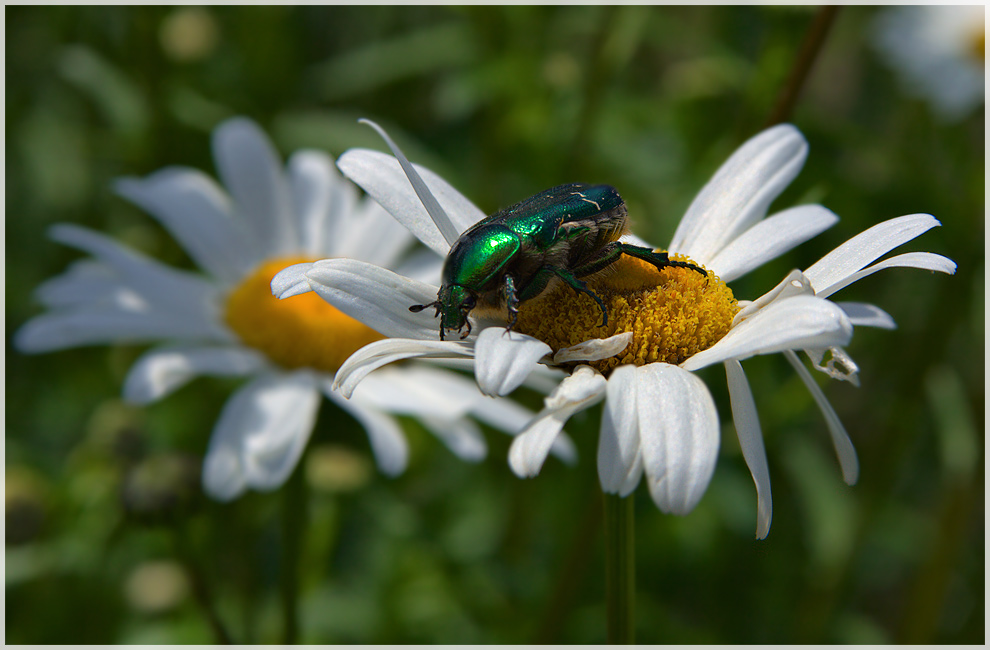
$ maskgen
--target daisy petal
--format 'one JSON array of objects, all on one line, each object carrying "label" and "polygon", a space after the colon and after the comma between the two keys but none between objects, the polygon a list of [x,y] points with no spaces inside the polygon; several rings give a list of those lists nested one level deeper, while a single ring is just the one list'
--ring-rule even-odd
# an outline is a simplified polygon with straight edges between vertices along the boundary
[{"label": "daisy petal", "polygon": [[917,237],[931,228],[941,225],[933,216],[926,214],[914,214],[888,220],[872,227],[847,241],[826,255],[816,263],[803,272],[819,295],[825,289],[842,281],[893,249]]},{"label": "daisy petal", "polygon": [[567,348],[560,349],[553,357],[554,363],[559,365],[574,361],[597,361],[618,355],[626,348],[633,338],[633,332],[624,332],[605,339],[592,339]]},{"label": "daisy petal", "polygon": [[808,149],[805,139],[797,129],[787,123],[763,131],[746,142],[724,163],[691,204],[679,225],[669,248],[673,252],[685,254],[700,264],[707,265],[728,244],[765,216],[768,207],[798,173],[803,165]]},{"label": "daisy petal", "polygon": [[828,297],[843,288],[865,277],[884,269],[898,267],[916,268],[925,270],[942,272],[950,275],[955,273],[956,265],[952,260],[937,254],[922,252],[912,252],[891,257],[850,275],[816,294],[822,297]]},{"label": "daisy petal", "polygon": [[604,377],[589,366],[579,366],[573,373],[562,380],[554,392],[545,399],[545,406],[521,434],[513,440],[509,454],[509,464],[514,473],[523,478],[532,477],[538,474],[553,444],[567,419],[577,412],[593,405],[602,399],[606,389],[606,381]]},{"label": "daisy petal", "polygon": [[694,374],[668,364],[652,363],[638,369],[636,385],[636,401],[643,466],[653,500],[663,513],[687,514],[695,507],[707,488],[714,470],[719,444],[719,421],[713,400],[705,384]]},{"label": "daisy petal", "polygon": [[379,469],[388,476],[397,476],[404,471],[408,463],[408,443],[399,425],[394,418],[374,409],[344,398],[333,391],[325,391],[328,397],[341,408],[351,414],[364,428],[369,437],[369,441]]},{"label": "daisy petal", "polygon": [[792,351],[788,350],[783,353],[787,359],[795,369],[813,397],[824,417],[839,461],[844,480],[849,485],[855,484],[858,479],[859,467],[856,451],[849,436],[836,413],[826,397],[810,373],[801,362],[797,355]]},{"label": "daisy petal", "polygon": [[637,368],[631,365],[624,365],[616,368],[607,380],[605,406],[603,410],[598,450],[598,473],[603,493],[618,494],[623,497],[628,496],[638,484],[643,471],[642,454],[640,447],[638,413],[636,405]]},{"label": "daisy petal", "polygon": [[696,354],[680,365],[683,369],[692,371],[730,359],[742,360],[758,354],[769,354],[791,349],[826,348],[833,346],[845,346],[851,340],[853,328],[844,312],[835,303],[809,296],[797,296],[774,302],[733,327],[727,335],[710,348]]},{"label": "daisy petal", "polygon": [[462,357],[470,357],[473,353],[469,343],[457,341],[429,341],[393,338],[374,342],[365,346],[350,356],[337,371],[332,386],[346,398],[350,397],[359,383],[370,373],[376,369],[399,360],[414,358],[456,359]]},{"label": "daisy petal", "polygon": [[422,417],[421,422],[457,456],[464,461],[477,463],[483,460],[487,454],[487,445],[478,425],[469,419],[463,418],[451,420],[429,417]]},{"label": "daisy petal", "polygon": [[142,405],[154,402],[182,386],[195,377],[201,375],[228,376],[243,376],[256,373],[266,366],[266,362],[263,356],[251,349],[235,347],[190,347],[159,348],[151,350],[138,359],[128,372],[123,389],[124,399],[132,403]]},{"label": "daisy petal", "polygon": [[282,169],[280,158],[267,137],[253,121],[243,118],[233,118],[221,124],[213,133],[213,150],[219,176],[233,197],[238,213],[243,216],[261,255],[268,257],[295,252],[299,236],[293,216],[289,186]]},{"label": "daisy petal", "polygon": [[357,202],[357,188],[342,178],[331,158],[322,152],[305,150],[294,153],[287,163],[288,181],[295,210],[296,225],[295,230],[298,235],[297,249],[305,252],[306,256],[313,258],[335,255],[334,245],[347,231],[350,224],[342,223],[352,213]]},{"label": "daisy petal", "polygon": [[896,324],[893,318],[886,312],[880,308],[872,304],[853,302],[838,302],[839,307],[842,308],[854,326],[867,326],[893,330],[896,329]]},{"label": "daisy petal", "polygon": [[[396,264],[416,241],[411,232],[371,198],[366,198],[351,214],[344,233],[336,240],[331,256],[346,257],[359,260],[394,270]],[[442,259],[431,251],[422,251],[429,254],[438,266],[442,264]]]},{"label": "daisy petal", "polygon": [[292,265],[277,273],[271,281],[272,294],[280,300],[309,292],[313,290],[311,285],[306,275],[315,264],[306,262]]},{"label": "daisy petal", "polygon": [[409,310],[410,305],[430,303],[435,300],[437,288],[399,275],[382,267],[351,259],[337,258],[316,262],[306,275],[314,291],[337,309],[388,337],[429,339],[438,337],[438,328],[430,310],[414,313]]},{"label": "daisy petal", "polygon": [[478,384],[484,394],[492,396],[506,395],[520,386],[535,368],[538,361],[551,352],[550,346],[530,336],[506,330],[501,327],[490,327],[481,331],[475,344],[475,373]]},{"label": "daisy petal", "polygon": [[[343,174],[360,186],[377,202],[427,246],[442,256],[446,256],[450,249],[450,245],[426,210],[409,181],[396,158],[379,152],[362,149],[353,149],[346,152],[338,159],[337,164]],[[440,177],[424,167],[413,165],[416,170],[450,219],[458,233],[486,217],[482,211]]]},{"label": "daisy petal", "polygon": [[765,539],[769,531],[772,517],[772,499],[768,463],[755,403],[748,381],[740,363],[736,360],[727,360],[725,364],[728,387],[734,424],[744,458],[751,472],[757,490],[758,506],[756,539]]},{"label": "daisy petal", "polygon": [[253,247],[255,243],[247,237],[242,224],[233,219],[230,199],[212,179],[198,170],[182,168],[166,168],[143,178],[123,178],[114,183],[115,191],[152,215],[167,229],[198,266],[218,279],[228,283],[235,283],[251,270],[258,254]]},{"label": "daisy petal", "polygon": [[239,389],[225,404],[213,433],[203,467],[203,486],[208,495],[220,501],[230,501],[246,489],[271,490],[282,484],[295,467],[313,428],[319,403],[319,395],[312,377],[307,372],[287,375],[262,375]]},{"label": "daisy petal", "polygon": [[730,282],[819,234],[838,222],[838,217],[831,211],[819,205],[803,205],[778,213],[758,222],[738,237],[730,242],[707,264],[723,281]]}]

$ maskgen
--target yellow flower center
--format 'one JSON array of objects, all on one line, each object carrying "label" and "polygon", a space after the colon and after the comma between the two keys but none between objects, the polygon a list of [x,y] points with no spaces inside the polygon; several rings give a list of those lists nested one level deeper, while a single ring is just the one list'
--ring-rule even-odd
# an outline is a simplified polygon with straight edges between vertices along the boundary
[{"label": "yellow flower center", "polygon": [[985,29],[979,29],[979,31],[974,32],[974,34],[970,44],[970,53],[981,65],[985,65]]},{"label": "yellow flower center", "polygon": [[[688,268],[667,267],[660,271],[649,263],[624,255],[606,271],[588,280],[587,285],[608,308],[608,324],[601,328],[602,312],[594,300],[562,283],[539,297],[521,305],[516,329],[548,343],[554,352],[593,339],[602,339],[626,332],[633,332],[632,342],[617,356],[588,363],[606,375],[618,365],[663,362],[676,365],[717,342],[729,331],[733,317],[740,309],[730,289],[710,271],[706,277]],[[672,255],[671,259],[690,261],[687,257]]]},{"label": "yellow flower center", "polygon": [[229,294],[226,305],[225,321],[237,334],[245,345],[263,352],[269,359],[285,368],[311,368],[332,373],[354,352],[365,345],[383,338],[380,334],[331,306],[314,293],[301,294],[280,301],[271,294],[270,283],[274,275],[288,266],[311,260],[299,259],[274,259],[263,263]]}]

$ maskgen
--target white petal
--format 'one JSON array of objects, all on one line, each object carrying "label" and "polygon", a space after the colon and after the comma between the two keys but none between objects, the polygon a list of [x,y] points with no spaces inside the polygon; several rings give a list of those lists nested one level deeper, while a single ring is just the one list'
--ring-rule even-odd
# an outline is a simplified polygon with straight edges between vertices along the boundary
[{"label": "white petal", "polygon": [[912,252],[895,256],[884,260],[853,274],[817,293],[823,297],[827,297],[862,278],[884,269],[898,267],[915,268],[946,273],[951,275],[955,273],[956,265],[952,260],[937,254],[921,252]]},{"label": "white petal", "polygon": [[889,220],[872,227],[849,240],[826,255],[804,272],[818,294],[860,270],[873,261],[897,247],[915,238],[930,229],[941,224],[929,214],[913,214]]},{"label": "white petal", "polygon": [[768,354],[790,349],[825,348],[835,345],[844,346],[851,340],[853,328],[845,314],[837,305],[828,301],[808,296],[798,296],[776,301],[732,328],[728,334],[710,348],[696,354],[680,365],[683,369],[692,371],[729,359],[745,359],[758,354]]},{"label": "white petal", "polygon": [[267,257],[294,253],[300,239],[291,204],[289,185],[282,169],[280,158],[267,137],[253,121],[243,118],[233,118],[223,123],[215,129],[213,136],[213,150],[219,176],[233,198],[239,214],[245,219],[245,223],[258,247],[258,252]]},{"label": "white petal", "polygon": [[606,381],[604,377],[589,366],[580,366],[561,382],[553,393],[545,399],[545,406],[521,434],[513,440],[509,454],[509,464],[514,473],[523,478],[538,474],[553,444],[567,419],[577,412],[590,407],[602,399],[606,389]]},{"label": "white petal", "polygon": [[848,435],[837,414],[812,376],[793,351],[785,351],[784,355],[795,369],[813,397],[824,417],[839,461],[844,480],[847,484],[852,485],[858,480],[859,466],[855,449]]},{"label": "white petal", "polygon": [[369,437],[369,441],[379,469],[388,476],[396,476],[404,471],[408,463],[408,443],[399,425],[394,418],[376,410],[345,399],[332,390],[326,393],[333,402],[353,416],[364,428]]},{"label": "white petal", "polygon": [[315,264],[306,262],[292,265],[278,272],[272,279],[271,288],[273,295],[279,299],[284,299],[312,291],[312,287],[306,275]]},{"label": "white petal", "polygon": [[356,260],[339,258],[318,261],[306,274],[314,291],[337,309],[388,337],[432,339],[439,338],[439,328],[431,310],[414,313],[409,310],[410,305],[429,303],[436,300],[437,288],[409,279],[377,266]]},{"label": "white petal", "polygon": [[102,301],[114,301],[113,294],[121,290],[123,285],[111,268],[101,262],[91,259],[81,259],[74,262],[61,274],[48,279],[36,288],[34,296],[41,304],[50,309],[81,306]]},{"label": "white petal", "polygon": [[799,131],[789,124],[782,124],[766,130],[747,141],[724,163],[691,204],[676,231],[669,250],[687,255],[697,262],[706,265],[728,244],[765,216],[768,206],[800,171],[807,154],[807,143]]},{"label": "white petal", "polygon": [[554,354],[553,362],[558,365],[573,361],[597,361],[618,355],[628,346],[633,337],[633,332],[624,332],[604,339],[592,339],[567,348],[560,349]]},{"label": "white petal", "polygon": [[[356,259],[394,270],[395,265],[405,251],[415,244],[415,239],[410,231],[401,224],[376,202],[370,198],[366,198],[352,212],[351,217],[345,220],[346,228],[336,242],[331,255]],[[430,251],[434,259],[443,260]]]},{"label": "white petal", "polygon": [[346,233],[346,217],[353,213],[357,200],[357,188],[342,177],[336,168],[332,159],[323,152],[305,150],[294,153],[287,164],[288,180],[294,205],[296,225],[294,230],[298,235],[296,249],[310,257],[327,257],[334,254],[333,246]]},{"label": "white petal", "polygon": [[610,494],[618,494],[623,497],[628,496],[638,484],[643,472],[642,455],[640,444],[638,415],[636,400],[637,368],[631,365],[623,365],[614,369],[607,382],[605,406],[603,410],[597,458],[599,479],[603,492]]},{"label": "white petal", "polygon": [[742,321],[759,312],[767,306],[781,300],[797,296],[815,296],[814,291],[809,282],[800,271],[795,269],[790,272],[781,282],[772,289],[753,301],[739,300],[740,311],[733,317],[732,327],[736,327]]},{"label": "white petal", "polygon": [[454,420],[467,414],[474,402],[489,399],[482,395],[472,381],[442,369],[429,367],[424,364],[406,364],[400,367],[394,366],[385,367],[368,375],[352,393],[350,399],[389,413],[434,418],[444,420]]},{"label": "white petal", "polygon": [[644,470],[653,500],[664,513],[687,514],[695,507],[703,495],[713,474],[719,448],[719,421],[713,400],[705,384],[696,376],[675,366],[654,362],[639,369],[636,385],[636,400],[640,440]]},{"label": "white petal", "polygon": [[120,195],[136,204],[158,219],[200,268],[226,283],[232,284],[251,271],[259,256],[254,240],[244,231],[244,225],[233,218],[230,199],[213,180],[198,170],[182,168],[167,168],[156,172],[143,179],[126,178],[116,181],[113,188]]},{"label": "white petal", "polygon": [[[440,255],[446,256],[450,249],[450,245],[419,199],[396,158],[383,153],[362,149],[353,149],[344,153],[337,161],[337,165],[345,175],[360,186],[421,241]],[[459,233],[487,216],[482,211],[440,177],[429,170],[418,165],[414,166]]]},{"label": "white petal", "polygon": [[727,381],[734,424],[744,458],[750,470],[757,490],[758,504],[756,539],[765,539],[770,529],[772,515],[772,498],[768,465],[761,429],[754,400],[748,381],[740,363],[735,360],[727,360],[725,364]]},{"label": "white petal", "polygon": [[711,261],[707,266],[726,282],[730,282],[819,234],[838,222],[838,217],[831,211],[819,205],[802,205],[770,216],[758,222],[737,238],[729,242]]},{"label": "white petal", "polygon": [[203,469],[204,490],[214,499],[228,501],[240,495],[245,489],[272,490],[283,484],[296,465],[314,426],[320,396],[311,376],[303,372],[289,375],[262,375],[239,389],[225,404],[211,438]]},{"label": "white petal", "polygon": [[893,330],[896,329],[896,323],[890,315],[880,308],[872,304],[853,302],[838,302],[839,307],[845,312],[854,326],[867,326]]},{"label": "white petal", "polygon": [[448,359],[474,356],[471,344],[460,341],[430,341],[390,338],[368,344],[350,356],[337,371],[333,383],[334,390],[338,390],[346,398],[350,397],[359,383],[370,373],[376,369],[399,360],[414,358],[444,358]]},{"label": "white petal", "polygon": [[538,361],[551,352],[550,346],[530,336],[506,330],[500,327],[490,327],[481,331],[475,344],[475,373],[478,384],[484,394],[494,396],[507,395],[520,386],[536,366]]},{"label": "white petal", "polygon": [[189,347],[160,348],[145,352],[128,371],[123,390],[125,400],[137,404],[147,404],[161,398],[182,386],[195,377],[201,375],[230,376],[242,376],[256,373],[267,365],[262,355],[251,349],[231,347]]},{"label": "white petal", "polygon": [[380,126],[368,119],[360,119],[359,122],[369,125],[384,139],[398,161],[403,171],[417,195],[448,244],[452,246],[458,239],[460,231],[453,223],[416,170],[396,144]]}]

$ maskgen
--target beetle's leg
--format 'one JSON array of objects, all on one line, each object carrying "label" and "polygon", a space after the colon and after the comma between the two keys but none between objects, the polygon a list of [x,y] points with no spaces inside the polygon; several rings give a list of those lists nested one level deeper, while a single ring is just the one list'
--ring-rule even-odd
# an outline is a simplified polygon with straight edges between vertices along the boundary
[{"label": "beetle's leg", "polygon": [[518,319],[518,307],[520,303],[520,299],[516,289],[514,277],[510,274],[505,274],[504,288],[505,298],[507,306],[509,320],[506,332],[512,331]]},{"label": "beetle's leg", "polygon": [[530,282],[520,293],[520,300],[526,300],[535,297],[541,293],[551,278],[555,275],[576,291],[587,295],[593,299],[602,311],[603,319],[600,326],[605,326],[608,321],[608,312],[607,308],[601,299],[570,271],[560,267],[547,265],[538,270]]},{"label": "beetle's leg", "polygon": [[642,247],[620,242],[613,242],[620,252],[653,264],[659,271],[666,267],[672,267],[687,268],[695,271],[707,277],[707,272],[703,269],[691,263],[677,260],[669,260],[667,252],[656,252],[647,247]]}]

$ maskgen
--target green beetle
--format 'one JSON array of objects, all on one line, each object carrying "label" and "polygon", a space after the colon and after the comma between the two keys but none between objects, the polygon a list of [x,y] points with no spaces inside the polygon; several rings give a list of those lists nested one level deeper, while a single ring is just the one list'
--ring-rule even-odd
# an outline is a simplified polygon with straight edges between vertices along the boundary
[{"label": "green beetle", "polygon": [[429,304],[409,306],[413,313],[433,306],[440,317],[440,340],[448,330],[462,331],[460,338],[467,337],[472,329],[467,317],[475,308],[509,314],[507,331],[515,327],[519,303],[539,296],[553,278],[558,278],[576,291],[592,297],[602,311],[602,327],[608,323],[608,310],[600,298],[580,279],[605,269],[624,253],[651,263],[658,269],[671,266],[688,268],[707,275],[705,270],[686,262],[669,260],[667,253],[616,241],[627,231],[627,206],[612,186],[572,183],[554,187],[497,212],[464,231],[450,249],[442,271],[442,281],[437,300]]}]

